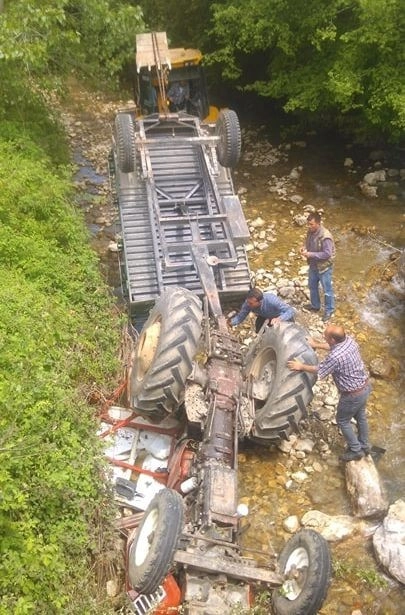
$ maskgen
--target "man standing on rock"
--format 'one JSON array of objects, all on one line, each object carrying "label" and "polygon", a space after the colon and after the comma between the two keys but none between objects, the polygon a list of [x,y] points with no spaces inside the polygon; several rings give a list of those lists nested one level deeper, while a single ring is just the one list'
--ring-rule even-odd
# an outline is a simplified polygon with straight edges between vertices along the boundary
[{"label": "man standing on rock", "polygon": [[321,217],[319,213],[314,212],[309,214],[307,218],[307,225],[308,229],[305,246],[301,248],[301,253],[307,260],[309,266],[308,279],[308,283],[311,303],[303,307],[313,312],[319,312],[321,305],[319,290],[319,283],[322,287],[324,292],[324,297],[325,307],[322,319],[325,322],[329,320],[333,313],[335,308],[335,303],[332,278],[333,262],[335,251],[334,241],[332,235],[321,223]]},{"label": "man standing on rock", "polygon": [[[368,441],[368,425],[366,415],[366,403],[371,391],[368,375],[361,357],[358,345],[355,340],[346,334],[343,327],[335,325],[328,325],[324,332],[325,342],[317,341],[310,338],[309,342],[312,348],[330,350],[329,354],[318,366],[305,364],[295,359],[288,361],[287,365],[291,370],[316,373],[321,380],[331,373],[340,396],[336,411],[336,421],[347,443],[347,451],[339,458],[346,462],[357,460],[372,451]],[[357,425],[357,436],[351,422],[353,418]]]},{"label": "man standing on rock", "polygon": [[285,321],[294,322],[295,309],[277,297],[274,293],[268,292],[263,293],[259,288],[253,288],[248,292],[245,300],[238,314],[228,321],[231,326],[236,326],[243,322],[250,312],[252,312],[257,315],[255,326],[256,334],[261,328],[266,321],[271,325],[275,325],[281,321]]}]

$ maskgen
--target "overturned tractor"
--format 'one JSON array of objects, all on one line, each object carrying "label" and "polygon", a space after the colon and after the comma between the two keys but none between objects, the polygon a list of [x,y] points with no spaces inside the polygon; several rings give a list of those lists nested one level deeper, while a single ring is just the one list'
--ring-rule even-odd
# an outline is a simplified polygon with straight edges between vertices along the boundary
[{"label": "overturned tractor", "polygon": [[[228,109],[216,114],[207,107],[199,55],[168,49],[164,33],[152,33],[139,39],[138,70],[141,85],[139,109],[118,114],[110,163],[112,190],[120,216],[121,232],[120,260],[123,290],[136,337],[128,378],[127,405],[119,424],[127,431],[121,434],[127,456],[124,461],[113,447],[109,456],[127,474],[115,477],[116,491],[123,505],[136,511],[119,526],[129,530],[127,544],[127,590],[133,610],[138,614],[179,612],[210,615],[231,613],[237,605],[247,610],[251,605],[252,586],[273,588],[273,608],[278,615],[314,615],[324,600],[330,580],[330,557],[327,543],[314,531],[301,530],[287,544],[276,566],[261,567],[240,544],[241,512],[238,506],[238,445],[245,437],[267,446],[297,432],[312,396],[313,374],[287,370],[287,360],[295,358],[314,365],[317,360],[300,327],[293,323],[270,327],[265,324],[245,355],[228,327],[223,312],[225,304],[243,299],[251,283],[245,247],[250,235],[238,197],[235,193],[229,168],[237,164],[241,146],[241,133],[236,113]],[[196,96],[182,110],[172,111],[166,101],[166,84],[182,79]],[[153,112],[145,116],[142,99],[155,88]]]}]

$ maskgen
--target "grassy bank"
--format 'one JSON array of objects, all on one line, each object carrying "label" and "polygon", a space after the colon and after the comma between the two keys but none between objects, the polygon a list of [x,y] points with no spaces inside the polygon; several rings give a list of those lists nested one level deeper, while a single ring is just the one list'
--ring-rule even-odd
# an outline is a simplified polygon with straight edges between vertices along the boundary
[{"label": "grassy bank", "polygon": [[109,392],[115,387],[119,367],[117,361],[121,320],[99,271],[97,258],[89,247],[87,232],[81,213],[75,208],[67,146],[61,128],[40,104],[30,103],[28,107],[16,109],[0,127],[0,360],[0,600],[0,614],[51,613],[108,613],[110,608],[99,591],[100,571],[111,567],[107,557],[110,521],[112,517],[109,493],[104,484],[104,462],[96,432],[97,407],[91,403],[93,390]]}]

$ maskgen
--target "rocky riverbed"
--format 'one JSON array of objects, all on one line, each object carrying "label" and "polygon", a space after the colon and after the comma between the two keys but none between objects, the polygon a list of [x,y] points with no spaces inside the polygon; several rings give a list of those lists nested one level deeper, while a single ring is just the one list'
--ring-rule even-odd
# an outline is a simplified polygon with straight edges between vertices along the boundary
[{"label": "rocky riverbed", "polygon": [[[341,323],[360,343],[365,361],[372,375],[373,391],[368,408],[373,443],[386,447],[393,442],[392,448],[376,463],[386,483],[391,505],[398,500],[404,480],[396,477],[403,461],[400,436],[391,433],[393,422],[403,426],[404,412],[401,394],[401,369],[403,354],[401,343],[393,347],[392,340],[401,338],[403,319],[397,312],[404,295],[398,246],[391,242],[394,235],[376,239],[376,221],[385,213],[353,215],[345,206],[338,181],[327,194],[316,184],[307,165],[308,146],[305,140],[274,145],[257,128],[244,131],[244,153],[235,181],[250,227],[251,241],[248,247],[253,279],[257,287],[274,291],[297,308],[297,321],[314,337],[321,337],[324,326],[319,316],[301,309],[308,300],[305,263],[298,253],[305,234],[306,213],[315,209],[324,211],[326,224],[334,233],[338,250],[335,277],[337,305],[334,321]],[[239,455],[241,501],[250,509],[244,538],[246,546],[275,554],[300,525],[315,527],[326,534],[332,546],[335,574],[327,600],[321,612],[325,614],[400,615],[404,591],[399,583],[401,572],[386,574],[386,559],[380,558],[384,568],[378,565],[372,538],[382,520],[361,520],[353,516],[346,490],[344,470],[338,459],[344,444],[334,422],[337,393],[331,381],[315,384],[314,397],[307,420],[298,436],[269,451],[247,444]],[[107,162],[111,141],[111,127],[115,111],[128,105],[127,101],[112,101],[99,94],[90,93],[73,83],[70,102],[60,108],[77,165],[78,202],[85,214],[93,246],[98,253],[111,287],[119,286],[115,219],[117,212],[112,209],[107,174]],[[403,168],[387,165],[384,156],[369,161],[369,168],[356,165],[353,154],[342,158],[339,165],[353,194],[358,193],[374,202],[382,195],[386,202],[398,204],[395,222],[396,229],[404,226],[403,202],[405,172]],[[365,309],[376,295],[376,302],[384,301],[393,314],[388,322],[364,317]],[[238,328],[241,344],[247,347],[255,334],[251,320]],[[398,501],[393,515],[403,523],[403,507]],[[360,183],[371,185],[375,194],[366,195]],[[365,175],[382,170],[386,173],[370,176]],[[382,185],[390,178],[390,187]]]}]

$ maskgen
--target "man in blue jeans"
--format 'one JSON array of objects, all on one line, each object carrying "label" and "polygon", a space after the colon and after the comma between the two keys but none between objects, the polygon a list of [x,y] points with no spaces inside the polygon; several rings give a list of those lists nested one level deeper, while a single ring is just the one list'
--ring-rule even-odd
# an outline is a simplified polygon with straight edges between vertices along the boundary
[{"label": "man in blue jeans", "polygon": [[250,312],[252,312],[257,315],[255,327],[257,334],[266,321],[269,325],[274,325],[281,321],[294,321],[295,309],[283,301],[273,293],[269,292],[264,293],[258,288],[253,288],[248,292],[245,300],[238,314],[228,321],[231,326],[236,326],[243,322]]},{"label": "man in blue jeans", "polygon": [[301,248],[301,254],[306,258],[309,265],[308,282],[311,303],[303,308],[316,312],[320,311],[321,305],[319,290],[319,283],[322,287],[324,292],[324,313],[322,320],[325,322],[329,320],[333,313],[335,308],[335,302],[332,279],[333,261],[335,254],[335,250],[334,241],[331,233],[322,225],[320,214],[316,213],[310,213],[307,219],[307,225],[308,229],[305,246]]},{"label": "man in blue jeans", "polygon": [[[321,380],[331,373],[340,396],[336,411],[336,421],[347,443],[347,450],[340,458],[346,462],[360,459],[366,454],[370,454],[371,450],[368,438],[368,425],[366,415],[366,404],[371,391],[368,375],[361,357],[358,345],[355,340],[346,334],[342,326],[334,325],[328,325],[324,332],[325,342],[309,339],[310,347],[317,349],[331,350],[327,356],[318,366],[305,364],[295,359],[288,361],[287,365],[292,370],[316,373]],[[352,425],[352,418],[357,424],[357,435]]]}]

